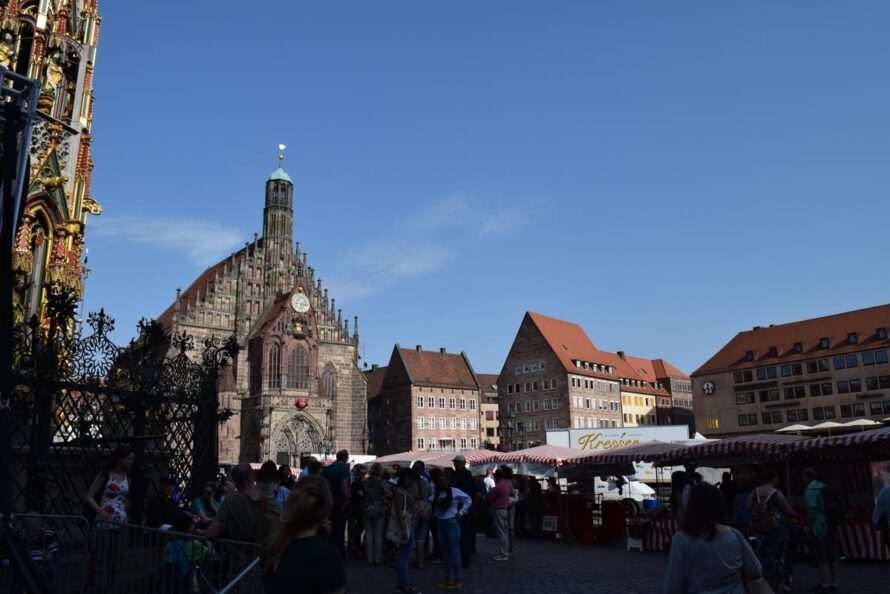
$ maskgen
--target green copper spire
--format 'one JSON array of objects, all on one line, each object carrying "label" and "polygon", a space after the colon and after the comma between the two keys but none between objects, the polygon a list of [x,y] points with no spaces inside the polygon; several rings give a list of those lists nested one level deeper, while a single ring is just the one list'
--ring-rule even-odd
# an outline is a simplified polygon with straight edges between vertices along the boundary
[{"label": "green copper spire", "polygon": [[278,167],[270,176],[268,181],[278,181],[282,180],[292,184],[292,180],[288,174],[282,168],[284,157],[283,151],[287,148],[285,144],[279,144]]}]

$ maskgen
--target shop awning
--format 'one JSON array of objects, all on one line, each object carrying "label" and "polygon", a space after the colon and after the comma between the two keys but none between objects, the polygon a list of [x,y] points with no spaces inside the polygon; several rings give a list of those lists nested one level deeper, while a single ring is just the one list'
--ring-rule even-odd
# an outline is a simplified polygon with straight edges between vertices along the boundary
[{"label": "shop awning", "polygon": [[639,462],[648,462],[655,463],[675,459],[679,452],[687,451],[687,446],[659,441],[650,441],[611,450],[605,450],[582,452],[575,450],[576,454],[566,459],[566,463],[598,465],[608,465]]},{"label": "shop awning", "polygon": [[864,455],[872,459],[890,459],[890,427],[841,435],[804,439],[792,446],[792,453],[821,452],[836,457],[840,454],[847,454],[847,457],[860,457]]}]

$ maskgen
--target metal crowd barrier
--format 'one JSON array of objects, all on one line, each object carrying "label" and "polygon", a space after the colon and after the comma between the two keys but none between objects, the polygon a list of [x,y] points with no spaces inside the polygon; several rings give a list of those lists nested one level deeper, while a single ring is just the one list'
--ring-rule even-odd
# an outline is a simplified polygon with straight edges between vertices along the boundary
[{"label": "metal crowd barrier", "polygon": [[[253,594],[262,592],[259,558],[260,548],[257,544],[215,538],[211,544],[195,534],[185,534],[114,522],[103,522],[91,527],[87,519],[79,516],[20,514],[12,516],[14,528],[21,529],[30,517],[40,522],[41,534],[47,549],[56,549],[51,545],[54,536],[58,545],[55,552],[38,565],[52,594]],[[18,592],[21,581],[8,567],[0,585],[0,593]],[[52,535],[43,536],[43,528],[52,531]]]},{"label": "metal crowd barrier", "polygon": [[[13,527],[17,532],[24,529],[25,522],[31,518],[39,523],[41,533],[35,540],[47,551],[46,556],[37,563],[38,568],[51,592],[58,593],[81,593],[86,582],[86,569],[90,555],[87,539],[90,524],[82,516],[29,514],[12,514],[11,518]],[[16,592],[22,581],[11,568],[7,566],[3,581],[8,592]],[[42,533],[46,529],[50,530],[51,534]]]}]

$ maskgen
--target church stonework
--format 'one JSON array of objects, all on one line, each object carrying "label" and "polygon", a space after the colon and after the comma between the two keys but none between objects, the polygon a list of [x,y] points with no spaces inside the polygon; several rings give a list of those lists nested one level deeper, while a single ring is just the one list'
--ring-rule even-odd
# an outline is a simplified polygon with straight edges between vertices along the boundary
[{"label": "church stonework", "polygon": [[237,413],[220,428],[219,455],[220,462],[259,462],[270,459],[280,464],[298,465],[300,455],[345,449],[357,452],[367,450],[366,381],[357,364],[359,338],[357,317],[351,329],[320,279],[292,239],[293,219],[293,182],[281,166],[267,179],[263,215],[263,235],[208,269],[184,292],[177,290],[176,300],[158,319],[172,336],[185,333],[194,337],[196,346],[206,337],[235,335],[241,350],[220,381],[220,405]]}]

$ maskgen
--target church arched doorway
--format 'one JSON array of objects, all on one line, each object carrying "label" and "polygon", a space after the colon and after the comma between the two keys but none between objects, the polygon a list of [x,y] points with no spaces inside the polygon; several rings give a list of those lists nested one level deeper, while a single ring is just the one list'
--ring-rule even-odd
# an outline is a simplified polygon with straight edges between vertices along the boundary
[{"label": "church arched doorway", "polygon": [[292,467],[299,465],[299,461],[301,456],[319,452],[322,433],[320,429],[313,419],[304,413],[296,413],[283,422],[277,431],[277,435],[273,443],[273,452],[277,465],[286,464]]}]

